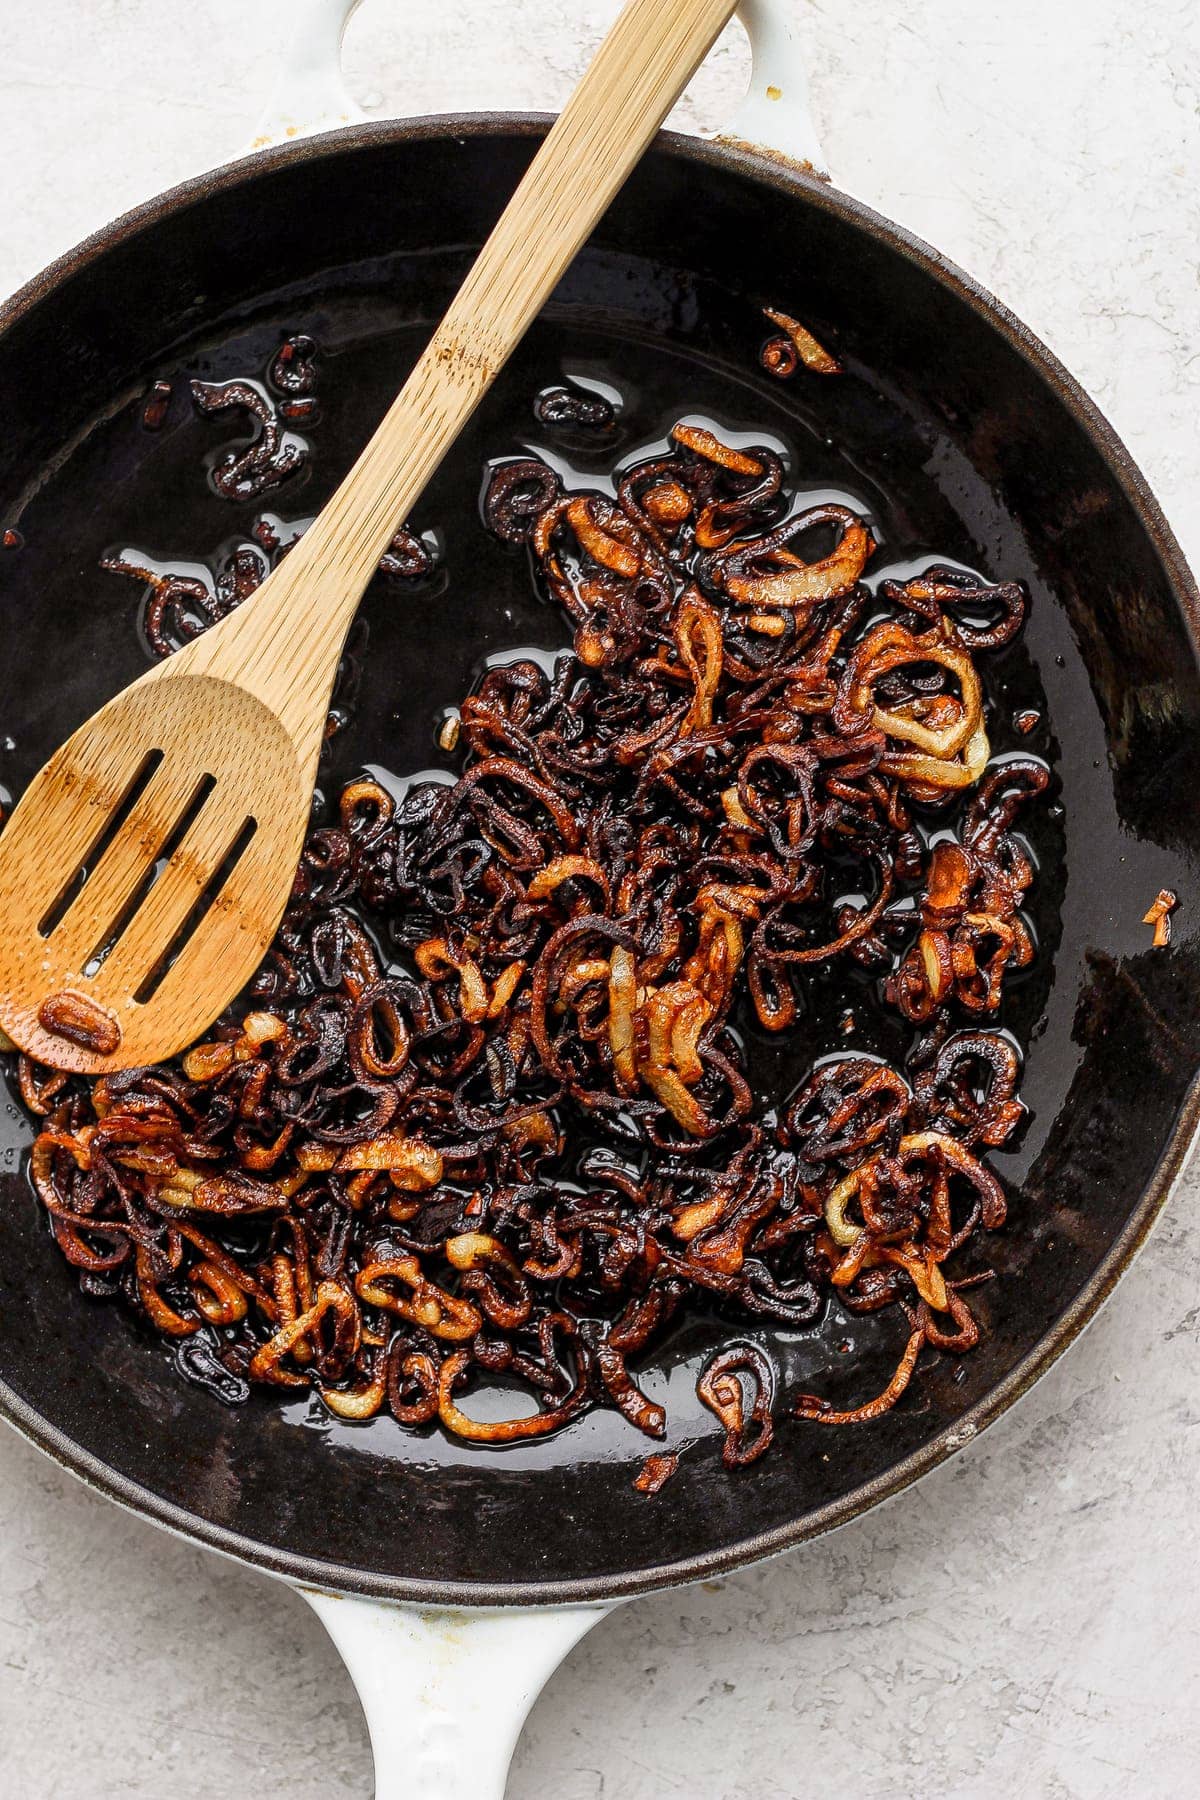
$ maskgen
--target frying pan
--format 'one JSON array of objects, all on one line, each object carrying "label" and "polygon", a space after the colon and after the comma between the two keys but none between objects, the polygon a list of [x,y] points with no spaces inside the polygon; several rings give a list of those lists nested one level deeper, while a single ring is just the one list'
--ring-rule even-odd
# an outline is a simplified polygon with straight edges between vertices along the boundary
[{"label": "frying pan", "polygon": [[[651,441],[687,411],[778,436],[806,481],[848,492],[868,515],[891,569],[937,552],[1028,584],[1033,605],[1024,638],[996,659],[992,734],[999,751],[1033,747],[1054,769],[1050,802],[1030,824],[1040,958],[1005,1016],[1027,1050],[1028,1131],[994,1161],[1013,1197],[1010,1227],[988,1246],[998,1279],[976,1292],[985,1338],[969,1358],[933,1362],[895,1410],[870,1426],[829,1434],[783,1420],[771,1457],[743,1476],[721,1468],[721,1432],[694,1399],[694,1369],[721,1330],[719,1320],[688,1318],[641,1377],[669,1412],[680,1471],[653,1501],[630,1486],[646,1444],[614,1414],[595,1414],[542,1444],[496,1450],[324,1418],[306,1401],[257,1397],[236,1410],[181,1380],[168,1352],[121,1313],[81,1296],[51,1243],[22,1171],[29,1126],[12,1105],[0,1141],[0,1413],[81,1478],[152,1521],[297,1584],[324,1619],[358,1683],[376,1751],[379,1795],[498,1796],[524,1711],[557,1661],[608,1606],[628,1596],[727,1571],[828,1530],[911,1482],[994,1420],[1080,1332],[1129,1262],[1167,1198],[1198,1121],[1200,939],[1194,902],[1200,841],[1200,682],[1195,635],[1200,598],[1160,512],[1118,439],[1073,381],[1020,323],[936,253],[823,181],[786,12],[758,2],[743,9],[756,48],[752,94],[729,136],[711,144],[663,134],[428,494],[415,523],[445,538],[439,582],[412,597],[370,593],[354,644],[362,685],[323,781],[330,785],[385,752],[394,771],[433,764],[436,712],[467,690],[488,653],[561,641],[522,564],[476,525],[480,469],[487,458],[535,442],[530,395],[563,375],[619,385],[624,449]],[[272,502],[293,518],[316,510],[381,412],[547,129],[544,118],[505,115],[362,124],[341,89],[336,52],[351,0],[312,0],[255,157],[183,186],[107,228],[28,286],[0,314],[0,519],[25,541],[0,561],[7,689],[0,779],[17,792],[58,740],[144,665],[135,598],[97,570],[100,554],[118,541],[170,556],[215,555],[251,521],[215,498],[201,479],[216,427],[191,415],[179,376],[257,373],[285,329],[312,332],[329,372],[310,468]],[[815,1329],[767,1336],[784,1383],[850,1402],[881,1387],[899,1351],[897,1321],[834,1311]],[[757,366],[762,304],[784,306],[836,344],[848,371],[838,382],[774,384]],[[1170,946],[1154,950],[1141,915],[1164,886],[1182,898]],[[796,1077],[832,1028],[827,994],[792,1049]],[[141,424],[146,388],[166,377],[179,393],[158,433]],[[1043,720],[1030,740],[1015,736],[1014,715],[1035,709]],[[586,478],[589,452],[577,444],[567,459]]]}]

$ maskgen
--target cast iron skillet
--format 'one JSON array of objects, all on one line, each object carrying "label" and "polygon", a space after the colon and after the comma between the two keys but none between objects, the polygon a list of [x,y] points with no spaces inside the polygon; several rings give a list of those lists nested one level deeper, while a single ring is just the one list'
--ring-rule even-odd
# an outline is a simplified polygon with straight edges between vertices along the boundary
[{"label": "cast iron skillet", "polygon": [[[1033,824],[1042,973],[1017,992],[1009,1023],[1032,1035],[1025,1092],[1034,1118],[1018,1149],[996,1160],[1015,1197],[1009,1229],[991,1244],[999,1280],[977,1294],[986,1335],[974,1355],[935,1362],[894,1411],[872,1426],[833,1433],[784,1422],[772,1455],[747,1474],[723,1472],[717,1426],[694,1402],[690,1366],[712,1328],[702,1320],[680,1332],[649,1384],[690,1446],[671,1485],[651,1504],[630,1486],[647,1445],[613,1414],[583,1421],[539,1449],[491,1451],[309,1417],[308,1403],[262,1398],[234,1411],[179,1378],[167,1354],[116,1308],[87,1301],[55,1250],[21,1167],[26,1124],[9,1110],[0,1197],[0,1411],[27,1436],[113,1498],[204,1543],[301,1582],[359,1594],[445,1605],[605,1600],[732,1568],[828,1529],[916,1478],[998,1415],[1074,1337],[1115,1283],[1163,1204],[1196,1122],[1200,1044],[1198,595],[1165,522],[1120,443],[1073,382],[1018,322],[928,248],[822,182],[763,156],[665,135],[645,161],[420,509],[416,523],[446,537],[445,576],[410,598],[376,584],[360,628],[363,689],[329,782],[364,758],[407,771],[433,763],[436,711],[461,696],[489,650],[561,641],[561,626],[533,599],[524,563],[484,534],[476,508],[483,460],[537,440],[529,398],[565,370],[612,377],[626,392],[622,447],[648,441],[689,410],[785,437],[808,485],[846,487],[871,508],[891,563],[936,547],[992,574],[1025,579],[1034,602],[1024,642],[997,663],[996,745],[1015,749],[1010,712],[1044,706],[1048,722],[1030,743],[1054,765],[1053,803]],[[326,352],[316,456],[304,484],[265,503],[289,517],[315,510],[390,396],[526,165],[546,124],[524,117],[468,117],[364,128],[280,149],[180,188],[101,233],[24,290],[0,317],[0,523],[20,528],[25,548],[0,554],[5,681],[0,778],[16,792],[57,741],[143,665],[134,591],[97,570],[113,543],[199,558],[246,530],[255,509],[233,509],[204,488],[203,455],[230,436],[227,421],[195,418],[180,373],[257,374],[284,327],[311,332]],[[784,1385],[861,1398],[881,1384],[897,1353],[897,1321],[831,1317],[816,1330],[771,1338],[787,1367]],[[841,381],[774,383],[757,368],[761,303],[783,305],[835,340],[849,370]],[[1154,952],[1141,915],[1162,886],[1181,895],[1172,945]],[[162,432],[141,426],[144,392],[164,375],[178,390]]]}]

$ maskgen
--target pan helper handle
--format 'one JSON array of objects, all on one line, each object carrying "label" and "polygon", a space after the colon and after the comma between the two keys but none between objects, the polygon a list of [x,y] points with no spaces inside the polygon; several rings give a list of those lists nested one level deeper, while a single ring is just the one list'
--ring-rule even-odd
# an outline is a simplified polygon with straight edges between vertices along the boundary
[{"label": "pan helper handle", "polygon": [[301,1589],[329,1633],[348,1668],[366,1714],[375,1763],[375,1800],[503,1800],[509,1765],[520,1731],[535,1699],[556,1668],[610,1608],[514,1609],[487,1611],[423,1611]]},{"label": "pan helper handle", "polygon": [[807,68],[793,16],[800,10],[793,0],[742,0],[737,11],[749,37],[752,53],[752,76],[747,94],[729,127],[718,134],[718,142],[740,144],[774,153],[811,169],[814,174],[828,178],[828,171],[811,113]]},{"label": "pan helper handle", "polygon": [[283,63],[248,149],[252,151],[367,121],[368,115],[348,93],[342,76],[341,53],[345,31],[362,0],[295,0],[289,25],[290,47],[284,50]]},{"label": "pan helper handle", "polygon": [[[797,9],[793,0],[741,0],[738,11],[751,43],[753,66],[748,93],[727,130],[718,134],[718,141],[764,150],[809,167],[816,175],[828,175],[809,107],[807,73],[793,16]],[[341,47],[345,29],[362,0],[295,0],[290,50],[249,149],[256,149],[366,121],[367,115],[345,88],[341,67]]]}]

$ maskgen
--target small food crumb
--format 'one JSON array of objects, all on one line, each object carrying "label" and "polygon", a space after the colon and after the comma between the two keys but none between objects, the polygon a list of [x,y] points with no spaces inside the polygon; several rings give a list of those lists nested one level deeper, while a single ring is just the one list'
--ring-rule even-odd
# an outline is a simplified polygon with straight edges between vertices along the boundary
[{"label": "small food crumb", "polygon": [[3,532],[0,542],[5,549],[14,550],[23,547],[24,539],[22,535],[17,529],[7,528]]},{"label": "small food crumb", "polygon": [[679,1456],[674,1453],[660,1453],[647,1456],[633,1482],[633,1486],[638,1492],[648,1495],[656,1494],[675,1473],[679,1463]]},{"label": "small food crumb", "polygon": [[764,308],[764,316],[783,331],[787,336],[770,340],[760,353],[763,366],[782,379],[791,375],[800,362],[815,373],[829,375],[842,373],[842,364],[832,353],[825,349],[806,327],[786,313]]},{"label": "small food crumb", "polygon": [[1178,904],[1178,896],[1171,890],[1161,889],[1143,918],[1143,923],[1154,926],[1153,947],[1157,948],[1166,947],[1171,942],[1171,914]]},{"label": "small food crumb", "polygon": [[153,385],[145,401],[142,417],[143,426],[150,431],[156,431],[162,428],[170,402],[172,391],[170,382],[158,379]]},{"label": "small food crumb", "polygon": [[441,749],[448,752],[453,751],[457,746],[459,740],[461,723],[459,714],[455,711],[450,713],[444,718],[437,735],[437,741]]},{"label": "small food crumb", "polygon": [[846,1009],[839,1019],[839,1030],[845,1036],[852,1036],[857,1027],[856,1015],[852,1009]]},{"label": "small food crumb", "polygon": [[1041,721],[1041,715],[1038,711],[1030,709],[1017,712],[1013,718],[1013,723],[1016,730],[1023,735],[1028,735],[1035,730]]}]

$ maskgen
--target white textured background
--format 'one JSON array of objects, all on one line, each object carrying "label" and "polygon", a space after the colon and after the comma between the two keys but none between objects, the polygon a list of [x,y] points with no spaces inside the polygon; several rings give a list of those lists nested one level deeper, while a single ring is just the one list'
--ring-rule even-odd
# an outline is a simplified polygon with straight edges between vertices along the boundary
[{"label": "white textured background", "polygon": [[[1176,1798],[1200,1791],[1200,1528],[1200,1249],[1196,1178],[1184,1183],[1155,1239],[1084,1342],[978,1444],[885,1509],[789,1559],[716,1585],[626,1606],[599,1627],[554,1680],[533,1714],[515,1762],[509,1800],[828,1800]],[[810,42],[817,117],[839,182],[944,248],[1025,317],[1100,401],[1148,475],[1194,562],[1200,558],[1200,11],[1188,0],[791,0]],[[5,1800],[189,1800],[267,1790],[295,1800],[363,1800],[372,1782],[362,1718],[349,1683],[315,1619],[287,1590],[171,1541],[87,1494],[8,1432],[0,1435],[0,1795]],[[238,150],[248,137],[286,31],[288,0],[0,0],[0,292],[7,292],[107,217]],[[500,105],[545,108],[560,104],[617,0],[367,0],[346,41],[351,88],[381,113]],[[716,128],[744,80],[745,46],[731,31],[682,109],[686,122]]]}]

